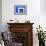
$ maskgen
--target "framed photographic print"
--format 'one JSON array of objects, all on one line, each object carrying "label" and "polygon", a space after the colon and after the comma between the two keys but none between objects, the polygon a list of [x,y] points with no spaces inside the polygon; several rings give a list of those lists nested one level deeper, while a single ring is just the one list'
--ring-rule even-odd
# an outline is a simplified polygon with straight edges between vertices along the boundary
[{"label": "framed photographic print", "polygon": [[14,15],[27,15],[27,5],[14,5]]}]

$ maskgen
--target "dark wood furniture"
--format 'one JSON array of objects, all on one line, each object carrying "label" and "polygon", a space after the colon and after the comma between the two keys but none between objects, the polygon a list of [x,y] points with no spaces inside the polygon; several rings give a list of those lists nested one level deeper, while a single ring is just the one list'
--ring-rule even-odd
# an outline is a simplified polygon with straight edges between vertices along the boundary
[{"label": "dark wood furniture", "polygon": [[10,26],[8,27],[9,29],[10,32],[11,30],[12,36],[13,41],[20,43],[24,43],[23,44],[22,46],[33,46],[33,29],[32,31],[33,26],[32,28],[33,23],[6,23]]}]

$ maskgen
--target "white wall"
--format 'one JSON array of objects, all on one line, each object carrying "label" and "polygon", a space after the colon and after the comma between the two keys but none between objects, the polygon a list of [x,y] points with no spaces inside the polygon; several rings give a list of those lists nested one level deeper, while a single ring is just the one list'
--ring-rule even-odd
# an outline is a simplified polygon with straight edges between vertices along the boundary
[{"label": "white wall", "polygon": [[46,18],[46,0],[40,0],[40,23],[43,28],[44,31],[46,31],[46,20],[45,22]]},{"label": "white wall", "polygon": [[[46,19],[46,15],[42,14],[42,9],[40,8],[43,8],[44,4],[42,7],[43,2],[42,4],[42,0],[40,3],[40,0],[18,0],[20,1],[16,0],[2,0],[2,19],[3,31],[6,31],[8,27],[7,22],[11,19],[16,19],[20,21],[18,22],[24,22],[26,20],[30,20],[31,23],[34,23],[33,28],[33,37],[34,35],[33,40],[33,44],[34,46],[38,46],[38,40],[36,36],[36,26],[37,28],[40,23],[42,27],[46,29],[45,26],[46,28],[46,22],[44,20]],[[17,4],[27,4],[27,15],[23,16],[25,15],[14,15],[14,5],[16,5]],[[36,39],[37,39],[37,40],[36,41]]]},{"label": "white wall", "polygon": [[40,0],[40,6],[41,12],[45,14],[46,12],[46,0]]},{"label": "white wall", "polygon": [[[36,22],[37,23],[38,22],[39,24],[39,20],[40,8],[40,0],[36,1],[38,0],[33,1],[35,0],[24,0],[26,1],[22,0],[18,1],[19,0],[3,0],[2,3],[2,20],[4,27],[6,25],[7,21],[11,19],[17,19],[21,22],[23,22],[25,19],[26,18],[30,20],[32,22]],[[17,4],[27,4],[28,5],[27,8],[28,6],[27,12],[28,10],[27,15],[24,16],[14,15],[14,5],[16,5]],[[3,28],[7,29],[5,27]],[[38,20],[38,21],[37,22],[37,20]]]},{"label": "white wall", "polygon": [[0,0],[0,31],[2,31],[2,0]]}]

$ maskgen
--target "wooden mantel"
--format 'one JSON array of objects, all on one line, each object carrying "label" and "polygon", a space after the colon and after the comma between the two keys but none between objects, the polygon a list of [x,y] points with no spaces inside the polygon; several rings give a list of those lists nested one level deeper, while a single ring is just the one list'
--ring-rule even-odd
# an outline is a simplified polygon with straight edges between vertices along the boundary
[{"label": "wooden mantel", "polygon": [[[27,31],[27,36],[28,36],[27,38],[25,34],[25,36],[24,45],[22,46],[33,46],[33,29],[32,31],[33,27],[31,26],[35,23],[6,23],[9,25],[8,29],[9,27],[9,31],[13,32],[11,33],[16,33],[14,34],[16,35],[17,31],[18,32],[22,33],[21,32],[25,32],[26,33]],[[15,38],[16,36],[15,36],[14,35],[14,40]],[[24,34],[22,34],[22,35],[23,35]]]}]

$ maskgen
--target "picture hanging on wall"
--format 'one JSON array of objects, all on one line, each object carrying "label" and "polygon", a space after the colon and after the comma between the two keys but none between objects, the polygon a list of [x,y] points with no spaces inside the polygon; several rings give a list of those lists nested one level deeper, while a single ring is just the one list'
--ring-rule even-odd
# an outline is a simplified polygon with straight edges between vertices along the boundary
[{"label": "picture hanging on wall", "polygon": [[14,5],[14,15],[27,15],[27,5]]}]

